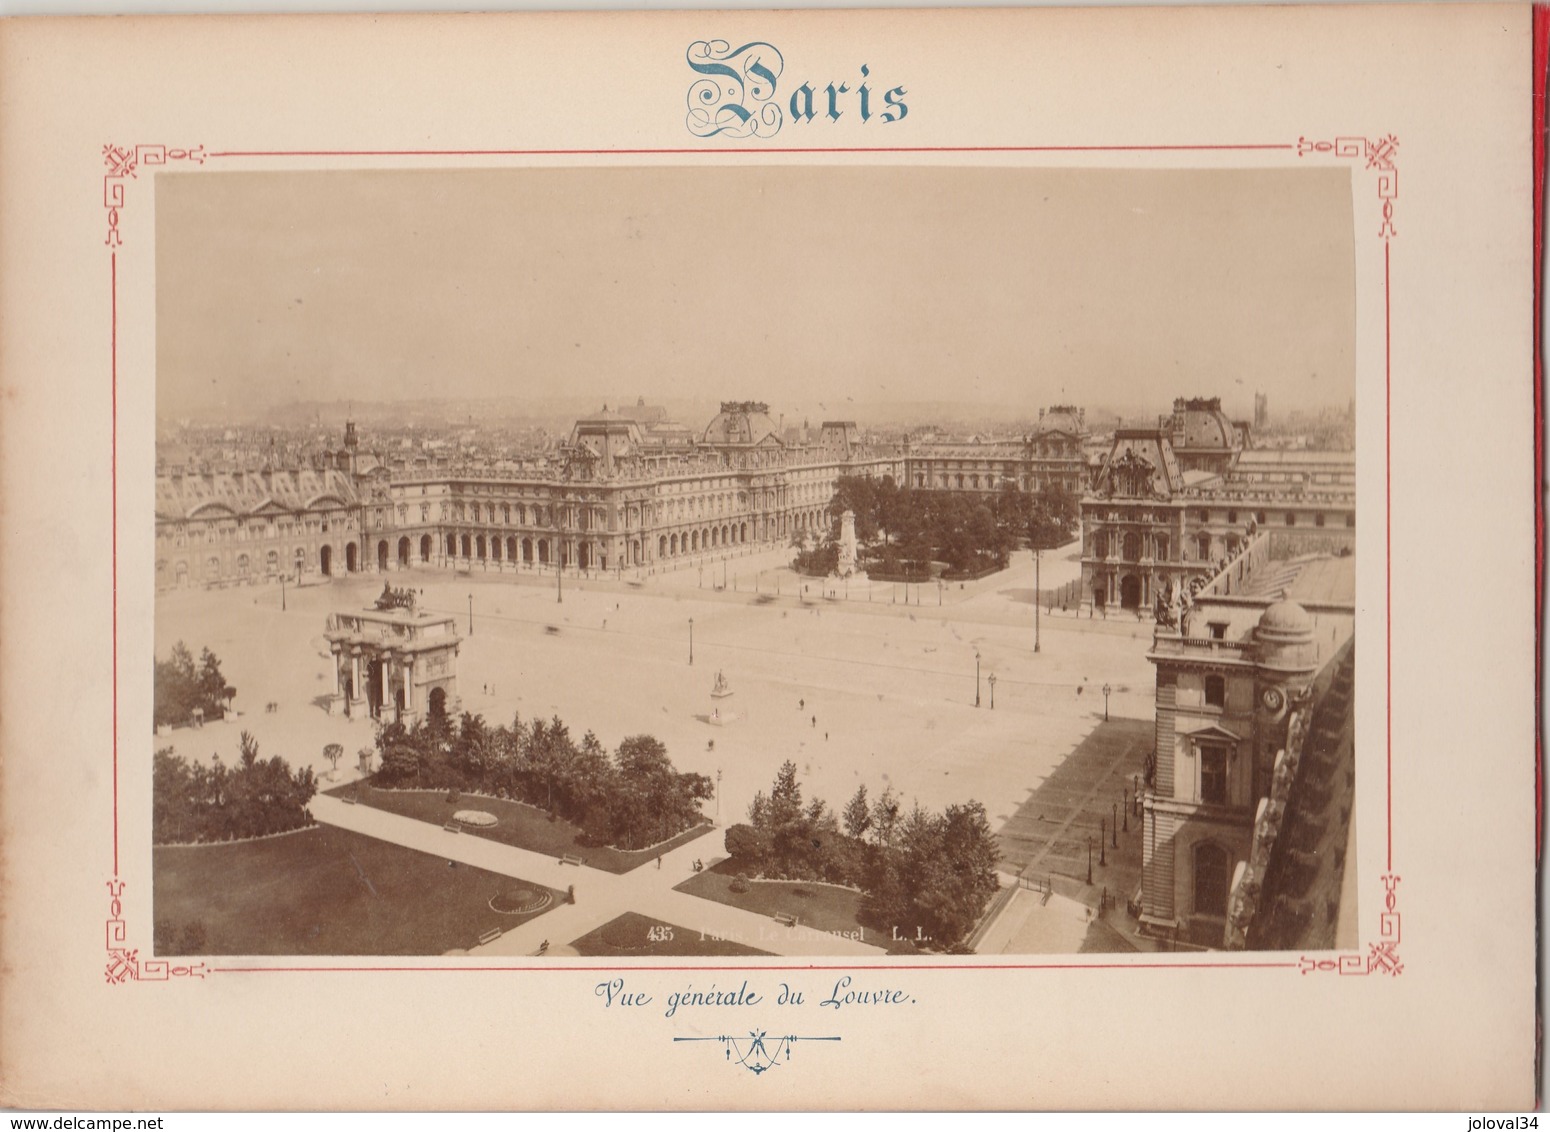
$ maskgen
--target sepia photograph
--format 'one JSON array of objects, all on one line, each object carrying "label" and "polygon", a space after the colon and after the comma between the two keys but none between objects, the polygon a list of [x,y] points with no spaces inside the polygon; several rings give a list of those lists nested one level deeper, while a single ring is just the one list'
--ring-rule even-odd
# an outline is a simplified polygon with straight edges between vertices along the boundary
[{"label": "sepia photograph", "polygon": [[150,831],[156,956],[824,957],[887,962],[926,957],[1349,950],[1358,947],[1355,644],[1357,274],[1349,167],[1180,168],[829,162],[161,173],[155,195],[155,652],[131,678],[153,683],[155,731],[124,746],[151,776]]},{"label": "sepia photograph", "polygon": [[81,1113],[304,1111],[1091,1111],[1523,1110],[1537,1101],[1541,494],[1533,280],[1547,16],[1520,6],[1434,4],[1193,8],[598,12],[1,21],[0,342],[0,1104]]}]

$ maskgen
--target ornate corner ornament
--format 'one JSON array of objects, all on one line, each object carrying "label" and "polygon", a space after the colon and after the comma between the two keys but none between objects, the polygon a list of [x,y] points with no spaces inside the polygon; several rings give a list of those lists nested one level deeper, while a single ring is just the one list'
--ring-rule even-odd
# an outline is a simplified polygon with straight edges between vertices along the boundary
[{"label": "ornate corner ornament", "polygon": [[1381,208],[1381,220],[1377,235],[1386,241],[1398,234],[1393,224],[1394,204],[1398,194],[1398,171],[1396,165],[1398,141],[1396,135],[1388,134],[1376,139],[1354,136],[1340,136],[1331,141],[1315,141],[1299,135],[1296,154],[1301,158],[1313,153],[1364,161],[1366,169],[1376,173],[1377,194]]},{"label": "ornate corner ornament", "polygon": [[1299,957],[1299,974],[1336,972],[1341,975],[1365,975],[1380,973],[1397,976],[1403,973],[1404,967],[1397,950],[1401,939],[1401,923],[1397,905],[1397,887],[1401,879],[1399,875],[1386,873],[1381,878],[1386,891],[1379,919],[1379,939],[1368,944],[1367,954],[1355,954],[1318,958],[1305,955]]},{"label": "ornate corner ornament", "polygon": [[110,915],[106,922],[106,940],[107,958],[104,977],[109,985],[122,985],[130,981],[169,981],[175,977],[196,977],[202,979],[206,977],[205,962],[197,962],[175,966],[165,959],[140,959],[138,949],[128,947],[127,930],[123,917],[122,893],[127,885],[116,877],[106,882],[110,896]]},{"label": "ornate corner ornament", "polygon": [[107,172],[103,175],[104,206],[108,211],[108,230],[104,245],[113,248],[123,246],[119,228],[120,212],[126,203],[125,188],[127,181],[137,178],[138,169],[142,166],[161,166],[173,161],[185,161],[203,165],[205,158],[204,146],[200,145],[189,149],[170,148],[164,145],[142,144],[128,147],[106,144],[101,149]]},{"label": "ornate corner ornament", "polygon": [[838,1042],[842,1039],[837,1036],[824,1036],[820,1037],[787,1035],[770,1037],[765,1030],[749,1031],[747,1037],[735,1037],[727,1035],[699,1037],[673,1037],[673,1042],[691,1042],[712,1041],[720,1043],[724,1046],[726,1063],[742,1066],[758,1076],[782,1062],[789,1062],[795,1043],[805,1041]]}]

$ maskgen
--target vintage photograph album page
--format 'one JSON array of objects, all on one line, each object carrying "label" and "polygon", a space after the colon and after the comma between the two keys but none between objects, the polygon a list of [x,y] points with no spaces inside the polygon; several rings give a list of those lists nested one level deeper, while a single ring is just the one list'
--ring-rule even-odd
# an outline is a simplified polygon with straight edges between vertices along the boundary
[{"label": "vintage photograph album page", "polygon": [[0,26],[3,711],[3,1104],[70,1108],[1521,1108],[1533,1104],[1536,822],[1531,13],[1526,7],[1427,7],[16,21]]}]

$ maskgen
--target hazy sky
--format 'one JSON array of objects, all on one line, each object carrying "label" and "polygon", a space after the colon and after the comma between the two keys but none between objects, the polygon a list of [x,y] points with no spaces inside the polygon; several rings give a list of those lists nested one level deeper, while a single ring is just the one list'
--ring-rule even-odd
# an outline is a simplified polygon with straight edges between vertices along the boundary
[{"label": "hazy sky", "polygon": [[1248,413],[1254,389],[1269,393],[1272,410],[1346,402],[1354,387],[1354,260],[1349,172],[1339,168],[1248,171],[1179,171],[747,166],[537,170],[160,174],[157,181],[158,412],[168,416],[223,406],[235,412],[301,400],[589,396],[598,401],[671,396],[765,400],[782,410],[821,402],[955,399],[1036,407],[1056,401],[1167,409],[1174,395],[1223,395],[1230,411]]}]

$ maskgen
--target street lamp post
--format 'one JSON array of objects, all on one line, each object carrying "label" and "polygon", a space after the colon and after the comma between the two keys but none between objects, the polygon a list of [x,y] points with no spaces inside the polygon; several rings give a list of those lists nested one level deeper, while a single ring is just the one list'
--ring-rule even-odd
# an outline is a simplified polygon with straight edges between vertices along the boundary
[{"label": "street lamp post", "polygon": [[286,611],[287,606],[286,605],[285,586],[287,574],[283,571],[280,576],[280,581],[282,592],[282,612]]},{"label": "street lamp post", "polygon": [[990,707],[992,711],[995,705],[994,700],[995,687],[997,679],[996,675],[992,672],[988,677],[988,681],[990,692]]},{"label": "street lamp post", "polygon": [[689,635],[689,653],[688,662],[691,666],[694,662],[693,643],[693,626],[694,622],[692,617],[688,619]]},{"label": "street lamp post", "polygon": [[1102,689],[1103,694],[1105,698],[1105,709],[1104,716],[1105,722],[1109,721],[1109,696],[1111,692],[1111,687],[1106,683]]},{"label": "street lamp post", "polygon": [[[1128,833],[1128,821],[1131,807],[1127,800],[1125,806],[1123,820],[1123,831]],[[1122,800],[1123,798],[1123,789],[1122,791]]]},{"label": "street lamp post", "polygon": [[1117,803],[1111,803],[1111,819],[1110,824],[1112,843],[1112,847],[1118,848],[1117,838],[1118,828],[1118,810]]},{"label": "street lamp post", "polygon": [[1101,867],[1106,867],[1106,860],[1107,836],[1106,821],[1100,818],[1100,858],[1099,863]]},{"label": "street lamp post", "polygon": [[1040,611],[1041,589],[1040,573],[1041,559],[1041,550],[1035,547],[1035,557],[1036,575],[1034,601],[1035,613],[1035,636],[1034,651],[1037,655],[1040,651]]},{"label": "street lamp post", "polygon": [[981,705],[980,676],[981,664],[981,660],[980,656],[976,651],[976,698],[975,705],[978,709]]},{"label": "street lamp post", "polygon": [[722,774],[721,768],[718,768],[716,774],[716,824],[719,825],[720,789]]},{"label": "street lamp post", "polygon": [[1090,834],[1087,837],[1087,876],[1086,883],[1090,886],[1093,882],[1091,849],[1092,840]]},{"label": "street lamp post", "polygon": [[468,595],[469,617],[469,635],[472,636],[474,631],[473,619],[472,596],[471,591]]}]

